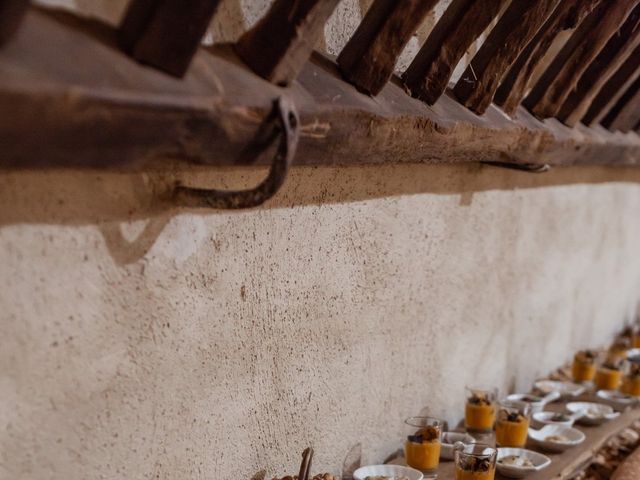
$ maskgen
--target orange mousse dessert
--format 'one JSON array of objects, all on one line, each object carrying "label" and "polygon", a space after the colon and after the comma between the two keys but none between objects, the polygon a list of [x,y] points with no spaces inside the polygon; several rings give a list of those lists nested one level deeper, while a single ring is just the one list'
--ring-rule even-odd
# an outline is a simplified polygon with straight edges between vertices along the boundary
[{"label": "orange mousse dessert", "polygon": [[441,424],[439,420],[428,417],[413,417],[406,420],[405,424],[409,426],[415,433],[408,435],[405,445],[405,456],[407,465],[423,472],[431,472],[436,470],[439,464],[439,460],[441,447]]},{"label": "orange mousse dessert", "polygon": [[456,450],[454,454],[455,464],[455,480],[494,480],[495,476],[496,462],[496,450],[486,445],[478,444],[465,445],[464,449]]},{"label": "orange mousse dessert", "polygon": [[617,390],[620,385],[622,377],[622,372],[620,366],[620,362],[615,360],[614,358],[610,358],[598,368],[594,381],[596,388],[600,390]]},{"label": "orange mousse dessert", "polygon": [[609,349],[608,354],[609,359],[617,361],[624,360],[630,347],[630,343],[627,338],[621,337],[613,343]]},{"label": "orange mousse dessert", "polygon": [[497,417],[496,428],[496,443],[501,447],[508,447],[521,448],[525,446],[527,439],[529,427],[529,412],[530,408],[528,404],[522,404],[518,406],[514,404],[501,404]]},{"label": "orange mousse dessert", "polygon": [[474,431],[491,431],[495,422],[495,403],[496,395],[495,391],[487,390],[468,389],[468,393],[465,408],[465,426],[467,430]]},{"label": "orange mousse dessert", "polygon": [[622,381],[622,384],[620,388],[621,393],[634,396],[640,396],[640,365],[635,363],[631,363],[629,371]]},{"label": "orange mousse dessert", "polygon": [[575,354],[572,366],[572,376],[574,382],[580,382],[591,381],[594,379],[596,372],[595,362],[596,358],[596,354],[588,349]]}]

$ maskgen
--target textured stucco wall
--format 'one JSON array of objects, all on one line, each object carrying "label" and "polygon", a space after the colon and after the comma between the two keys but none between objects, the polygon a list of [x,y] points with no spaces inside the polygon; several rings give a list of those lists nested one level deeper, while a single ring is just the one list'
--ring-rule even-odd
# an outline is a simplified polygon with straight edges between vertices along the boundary
[{"label": "textured stucco wall", "polygon": [[[315,446],[317,469],[340,473],[347,452],[362,452],[362,462],[378,462],[399,446],[402,418],[423,411],[455,421],[462,415],[462,387],[469,382],[490,383],[508,391],[526,389],[532,380],[567,359],[575,348],[604,343],[633,313],[639,300],[640,172],[626,169],[572,168],[538,176],[475,166],[435,167],[405,165],[343,168],[295,168],[283,191],[263,209],[236,213],[174,211],[156,196],[166,184],[183,177],[203,185],[243,185],[255,182],[263,172],[184,169],[145,174],[58,172],[1,174],[0,179],[0,479],[247,478],[265,468],[270,475],[295,471],[303,446]],[[224,1],[220,18],[212,26],[211,39],[233,39],[264,12],[267,1]],[[325,47],[335,54],[355,27],[366,1],[344,0],[326,28]],[[56,1],[116,23],[126,1]],[[406,63],[428,30],[428,21],[401,60]]]},{"label": "textured stucco wall", "polygon": [[[0,479],[248,478],[263,468],[272,474],[294,471],[301,447],[315,445],[318,469],[340,472],[347,452],[360,444],[363,462],[378,462],[399,446],[401,419],[424,409],[455,422],[462,414],[463,385],[473,382],[491,383],[506,391],[526,389],[534,379],[566,360],[575,348],[604,343],[634,311],[640,290],[640,266],[636,258],[640,239],[640,171],[575,168],[537,176],[479,167],[404,166],[353,168],[295,168],[283,192],[264,209],[238,213],[173,211],[153,196],[177,173],[134,175],[61,172],[3,174],[0,178],[0,422]],[[256,180],[261,172],[231,171],[226,174],[191,171],[176,174],[202,185],[243,185]]]}]

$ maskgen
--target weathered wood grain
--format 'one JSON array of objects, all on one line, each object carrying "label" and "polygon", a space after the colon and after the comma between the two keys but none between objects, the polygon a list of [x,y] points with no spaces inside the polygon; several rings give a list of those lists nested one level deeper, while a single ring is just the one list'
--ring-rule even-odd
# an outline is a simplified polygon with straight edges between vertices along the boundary
[{"label": "weathered wood grain", "polygon": [[175,76],[182,77],[186,72],[214,15],[220,0],[193,0],[186,2],[179,0],[131,0],[127,11],[120,27],[119,38],[122,48],[134,58],[142,63],[155,67]]},{"label": "weathered wood grain", "polygon": [[0,0],[0,47],[6,43],[13,35],[17,30],[29,6],[29,0]]},{"label": "weathered wood grain", "polygon": [[600,122],[604,117],[613,107],[620,98],[640,75],[640,46],[636,49],[608,81],[602,87],[592,102],[587,112],[581,121],[587,125],[592,125]]},{"label": "weathered wood grain", "polygon": [[494,97],[494,102],[510,115],[515,115],[518,107],[524,98],[534,72],[561,31],[575,28],[597,5],[601,0],[562,0],[528,45],[521,53],[505,75]]},{"label": "weathered wood grain", "polygon": [[323,27],[340,0],[276,0],[266,15],[252,28],[241,37],[236,45],[236,52],[254,72],[273,83],[280,85],[287,85],[296,78],[323,34]]},{"label": "weathered wood grain", "polygon": [[[528,164],[640,164],[640,137],[616,135],[604,129],[568,128],[558,122],[542,123],[524,111],[516,121],[491,108],[481,119],[446,94],[433,108],[407,95],[401,87],[391,82],[376,99],[360,93],[342,79],[334,63],[315,53],[290,88],[279,88],[249,71],[228,45],[200,49],[188,73],[180,80],[125,58],[115,46],[115,30],[103,24],[66,14],[30,9],[17,36],[0,51],[0,169],[62,167],[142,170],[186,160],[212,166],[245,164],[243,154],[272,108],[273,100],[284,95],[290,97],[299,113],[300,138],[295,165],[358,164],[378,164],[386,162],[451,163],[494,161]],[[70,53],[74,62],[51,62],[62,51]],[[268,165],[271,159],[266,154],[257,163]]]},{"label": "weathered wood grain", "polygon": [[562,105],[577,84],[580,78],[590,64],[620,27],[637,4],[639,0],[608,0],[600,3],[583,21],[536,83],[531,92],[525,99],[523,103],[533,114],[540,118],[553,117],[557,115]]},{"label": "weathered wood grain", "polygon": [[372,95],[377,95],[387,83],[393,72],[398,58],[409,41],[426,16],[436,4],[438,0],[376,0],[369,9],[355,33],[341,52],[337,60],[342,75],[358,89]]},{"label": "weathered wood grain", "polygon": [[454,89],[454,94],[463,105],[478,114],[483,114],[490,105],[502,79],[511,65],[517,58],[520,53],[532,39],[561,0],[513,0],[509,5],[479,50],[465,70]]},{"label": "weathered wood grain", "polygon": [[615,35],[613,35],[602,50],[591,63],[565,101],[560,110],[557,117],[565,124],[572,127],[576,125],[586,113],[593,100],[604,85],[623,64],[640,44],[640,4],[631,13]]},{"label": "weathered wood grain", "polygon": [[636,128],[640,120],[640,77],[631,85],[601,122],[603,126],[613,131],[628,132]]},{"label": "weathered wood grain", "polygon": [[492,22],[502,9],[508,0],[454,0],[449,6],[435,26],[428,38],[402,77],[405,84],[411,95],[433,105],[442,95],[446,89],[457,64],[472,44]]}]

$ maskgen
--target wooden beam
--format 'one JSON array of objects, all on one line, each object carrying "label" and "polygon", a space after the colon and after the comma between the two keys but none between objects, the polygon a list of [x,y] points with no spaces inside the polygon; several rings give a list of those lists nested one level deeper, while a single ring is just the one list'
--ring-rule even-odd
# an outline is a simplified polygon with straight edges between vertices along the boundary
[{"label": "wooden beam", "polygon": [[623,132],[628,132],[636,127],[640,119],[640,78],[638,78],[627,90],[621,97],[615,105],[602,121],[602,125],[613,131],[617,130]]},{"label": "wooden beam", "polygon": [[513,0],[509,5],[500,19],[466,69],[454,88],[454,94],[463,105],[478,114],[483,114],[490,105],[504,75],[520,53],[532,39],[561,0]]},{"label": "wooden beam", "polygon": [[[0,51],[0,169],[61,167],[141,170],[175,164],[179,160],[211,166],[244,164],[246,150],[272,110],[273,100],[284,95],[293,101],[299,114],[300,140],[294,162],[298,165],[409,163],[457,163],[501,160],[505,162],[561,165],[580,164],[640,164],[640,137],[581,126],[571,129],[557,122],[541,122],[524,112],[514,121],[493,108],[480,118],[446,94],[433,108],[405,94],[403,88],[391,81],[376,99],[360,93],[341,79],[335,63],[315,53],[290,88],[282,89],[264,80],[246,68],[229,45],[201,49],[183,81],[131,61],[115,48],[115,30],[99,22],[34,8],[29,11],[18,35]],[[62,52],[72,52],[74,62],[47,61]],[[268,154],[257,161],[261,166],[271,163]]]},{"label": "wooden beam", "polygon": [[392,75],[398,58],[409,41],[426,16],[439,0],[376,0],[370,8],[353,36],[341,52],[337,60],[342,75],[358,89],[372,95],[376,95],[381,91]]},{"label": "wooden beam", "polygon": [[600,90],[611,77],[624,63],[640,44],[640,4],[631,13],[615,35],[611,37],[609,41],[580,78],[575,89],[570,94],[563,104],[558,114],[558,119],[569,126],[575,126],[585,115],[589,107]]},{"label": "wooden beam", "polygon": [[184,76],[214,15],[220,0],[193,0],[186,2],[179,0],[131,0],[127,11],[120,27],[119,38],[122,48],[139,62],[152,66],[178,77]]},{"label": "wooden beam", "polygon": [[251,29],[242,36],[236,45],[236,52],[252,70],[262,77],[277,85],[287,85],[295,79],[306,62],[323,34],[323,27],[340,0],[276,0],[266,15]]},{"label": "wooden beam", "polygon": [[487,28],[497,16],[508,0],[453,0],[434,28],[423,46],[411,64],[402,77],[405,85],[413,97],[419,98],[432,106],[442,95],[446,89],[456,66],[473,43]]},{"label": "wooden beam", "polygon": [[0,47],[6,43],[14,34],[17,30],[29,6],[29,0],[0,0]]},{"label": "wooden beam", "polygon": [[620,98],[640,75],[640,47],[637,47],[635,51],[630,55],[626,61],[604,85],[595,97],[582,121],[587,125],[592,125],[600,122],[604,117],[613,107]]},{"label": "wooden beam", "polygon": [[494,102],[510,115],[515,115],[517,110],[525,95],[532,77],[536,69],[561,31],[575,28],[597,5],[601,0],[562,0],[538,32],[521,53],[505,75],[494,97]]},{"label": "wooden beam", "polygon": [[579,79],[592,61],[600,52],[626,19],[634,7],[638,4],[638,0],[607,0],[600,3],[583,21],[536,83],[531,92],[525,99],[523,103],[533,114],[540,118],[546,118],[556,116],[565,100],[576,86]]}]

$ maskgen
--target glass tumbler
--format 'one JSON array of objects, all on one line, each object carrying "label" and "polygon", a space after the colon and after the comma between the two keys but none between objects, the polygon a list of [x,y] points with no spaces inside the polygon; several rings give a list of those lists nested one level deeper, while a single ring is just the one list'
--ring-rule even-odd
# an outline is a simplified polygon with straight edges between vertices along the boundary
[{"label": "glass tumbler", "polygon": [[459,442],[454,446],[455,480],[494,480],[496,467],[497,449],[485,444],[469,444],[465,445]]},{"label": "glass tumbler", "polygon": [[411,417],[405,420],[405,430],[407,434],[404,447],[405,451],[405,457],[407,465],[425,473],[433,473],[438,469],[441,446],[442,420],[430,417]]},{"label": "glass tumbler", "polygon": [[530,422],[531,408],[530,404],[524,402],[502,401],[499,405],[496,424],[496,442],[498,446],[503,447],[523,448],[526,444]]},{"label": "glass tumbler", "polygon": [[486,389],[480,388],[466,387],[465,422],[465,427],[469,432],[486,433],[492,431],[495,420],[495,404],[497,397],[497,388]]}]

